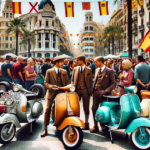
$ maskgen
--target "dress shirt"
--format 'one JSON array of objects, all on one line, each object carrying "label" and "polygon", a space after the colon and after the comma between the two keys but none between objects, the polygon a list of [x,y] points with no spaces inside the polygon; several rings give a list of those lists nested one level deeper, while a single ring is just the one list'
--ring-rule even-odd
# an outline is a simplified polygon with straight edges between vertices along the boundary
[{"label": "dress shirt", "polygon": [[59,75],[61,70],[62,69],[55,67],[57,66],[54,67],[56,74],[58,74],[58,68],[59,70]]},{"label": "dress shirt", "polygon": [[80,68],[80,72],[82,67],[82,71],[84,71],[85,67],[85,65],[81,67],[82,66],[80,66],[79,70]]},{"label": "dress shirt", "polygon": [[99,69],[101,69],[101,73],[104,71],[105,67],[105,65],[101,68]]}]

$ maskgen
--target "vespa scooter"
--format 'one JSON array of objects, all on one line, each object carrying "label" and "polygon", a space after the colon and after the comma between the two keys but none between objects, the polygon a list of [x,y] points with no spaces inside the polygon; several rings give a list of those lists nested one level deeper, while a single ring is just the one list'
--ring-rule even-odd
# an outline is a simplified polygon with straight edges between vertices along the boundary
[{"label": "vespa scooter", "polygon": [[36,84],[31,87],[30,90],[32,91],[29,91],[25,90],[22,86],[17,84],[13,84],[13,91],[5,92],[6,91],[1,91],[0,94],[1,94],[0,101],[0,106],[2,106],[6,108],[6,112],[0,115],[0,142],[1,144],[5,144],[11,141],[15,135],[16,129],[17,128],[21,128],[20,122],[21,123],[30,123],[30,131],[32,134],[32,123],[36,121],[43,112],[43,106],[41,102],[42,98],[43,99],[44,87],[41,85]]},{"label": "vespa scooter", "polygon": [[59,88],[61,90],[65,91],[65,93],[58,94],[55,99],[54,101],[54,105],[52,107],[51,116],[51,120],[53,120],[52,124],[57,127],[57,130],[61,130],[62,132],[61,136],[62,142],[64,145],[66,149],[77,149],[81,144],[83,140],[83,133],[81,129],[81,127],[84,127],[85,125],[83,121],[79,118],[80,112],[79,99],[76,93],[74,93],[75,91],[75,86],[72,84],[69,85],[64,87],[59,87],[55,86],[55,88]]},{"label": "vespa scooter", "polygon": [[143,149],[149,149],[150,147],[150,129],[147,127],[150,127],[150,120],[147,118],[141,117],[141,108],[139,99],[137,95],[133,93],[137,93],[137,87],[135,86],[125,87],[119,86],[126,90],[127,94],[124,95],[120,97],[118,96],[110,96],[104,95],[104,98],[106,98],[106,101],[103,101],[100,108],[97,110],[96,115],[95,117],[98,122],[100,122],[101,127],[104,132],[109,130],[112,143],[113,143],[113,140],[111,130],[121,129],[125,129],[125,133],[131,133],[131,140],[133,144],[136,148]]}]

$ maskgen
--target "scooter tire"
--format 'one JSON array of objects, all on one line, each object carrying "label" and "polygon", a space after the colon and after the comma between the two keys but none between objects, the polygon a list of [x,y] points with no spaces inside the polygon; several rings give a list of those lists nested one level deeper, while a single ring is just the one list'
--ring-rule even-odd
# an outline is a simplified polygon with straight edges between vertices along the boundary
[{"label": "scooter tire", "polygon": [[[2,138],[3,134],[2,136],[2,131],[4,128],[8,129],[5,131],[9,130],[9,126],[12,125],[9,123],[1,125],[0,126],[0,143],[2,144],[6,144],[10,142],[14,137],[16,132],[16,128],[14,125],[12,129],[12,134],[9,140],[5,141],[7,140],[4,140],[3,136]],[[8,128],[5,127],[7,127],[8,125]]]},{"label": "scooter tire", "polygon": [[105,133],[109,131],[109,128],[105,126],[103,125],[105,124],[100,123],[101,130]]},{"label": "scooter tire", "polygon": [[69,142],[68,144],[66,138],[65,134],[67,131],[68,126],[64,129],[63,129],[61,137],[62,142],[64,146],[67,150],[75,150],[82,144],[83,140],[83,130],[82,132],[81,128],[73,126],[73,127],[76,131],[78,136],[78,138],[77,136],[78,140],[79,141],[75,142],[75,144],[71,146],[71,145]]},{"label": "scooter tire", "polygon": [[[138,129],[138,128],[130,134],[130,139],[132,142],[132,143],[136,149],[142,150],[140,149],[146,150],[150,149],[150,141],[149,143],[147,146],[143,146],[143,148],[141,145],[137,145],[140,143],[135,142],[139,140],[137,139],[134,138],[136,138],[136,133]],[[150,130],[147,128],[145,128],[148,133],[150,134]],[[150,140],[150,138],[148,138],[149,140]],[[137,137],[138,139],[138,135]],[[139,141],[139,142],[140,142],[141,141]],[[141,142],[141,144],[142,144],[142,143]]]}]

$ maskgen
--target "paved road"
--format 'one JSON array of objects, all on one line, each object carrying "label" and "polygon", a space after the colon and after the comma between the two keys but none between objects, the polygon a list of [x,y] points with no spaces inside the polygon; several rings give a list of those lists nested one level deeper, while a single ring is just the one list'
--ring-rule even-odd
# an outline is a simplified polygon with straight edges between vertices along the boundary
[{"label": "paved road", "polygon": [[[31,136],[29,132],[30,128],[29,124],[22,124],[23,126],[21,129],[17,130],[16,135],[12,142],[6,145],[0,145],[0,150],[29,150],[64,150],[64,147],[60,140],[60,135],[57,131],[56,128],[51,125],[49,125],[48,130],[49,135],[44,138],[40,137],[41,132],[43,129],[43,114],[33,125],[33,133]],[[132,145],[132,144],[129,137],[126,141],[125,134],[122,129],[121,131],[112,131],[113,136],[114,140],[114,144],[111,144],[109,134],[106,134],[100,131],[100,132],[96,134],[92,134],[88,131],[84,131],[84,139],[82,144],[78,150],[126,150],[124,149],[132,150],[136,150]],[[90,113],[90,128],[94,127],[93,126],[92,113]],[[83,111],[82,102],[81,103],[81,119],[84,120],[84,115]],[[46,102],[47,101],[43,101],[44,106],[45,108]],[[92,97],[91,99],[91,106],[92,104]]]}]

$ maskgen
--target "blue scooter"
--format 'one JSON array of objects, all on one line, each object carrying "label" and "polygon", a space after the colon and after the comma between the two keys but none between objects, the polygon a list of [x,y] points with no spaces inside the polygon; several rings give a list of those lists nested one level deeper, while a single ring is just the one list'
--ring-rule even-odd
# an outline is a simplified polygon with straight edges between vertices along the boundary
[{"label": "blue scooter", "polygon": [[106,95],[102,96],[104,97],[106,101],[101,102],[101,107],[97,110],[95,118],[97,122],[100,122],[101,128],[103,132],[105,132],[109,130],[112,144],[113,140],[111,130],[121,129],[125,129],[125,133],[131,133],[131,140],[134,146],[138,148],[139,149],[149,149],[150,147],[150,129],[147,127],[150,127],[150,120],[147,118],[141,117],[141,108],[139,98],[135,93],[137,93],[137,87],[135,86],[125,87],[119,86],[126,90],[127,94],[124,95],[120,97],[118,96],[112,96]]}]

